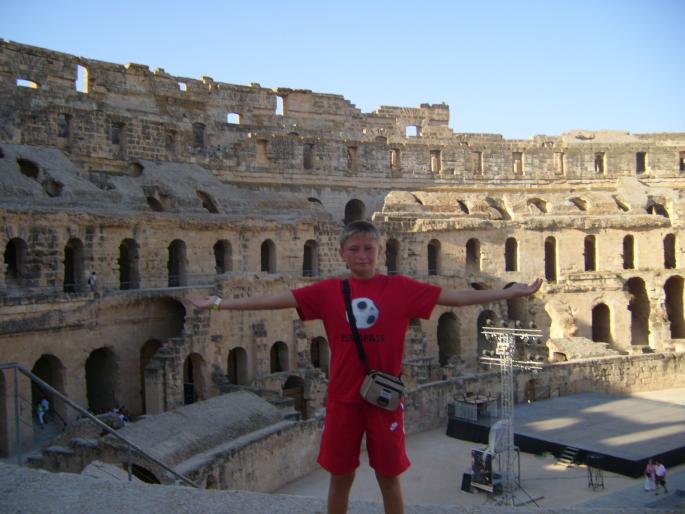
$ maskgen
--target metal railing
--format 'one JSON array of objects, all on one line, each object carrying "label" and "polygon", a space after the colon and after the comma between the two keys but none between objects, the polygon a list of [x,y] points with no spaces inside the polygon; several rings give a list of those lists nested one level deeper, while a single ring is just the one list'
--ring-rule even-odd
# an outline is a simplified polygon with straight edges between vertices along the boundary
[{"label": "metal railing", "polygon": [[46,392],[58,398],[100,428],[126,445],[128,456],[127,467],[129,480],[132,480],[132,450],[136,451],[140,456],[156,464],[182,482],[196,488],[200,487],[192,481],[176,471],[145,451],[137,445],[119,434],[114,429],[80,406],[59,391],[48,384],[20,364],[16,363],[0,363],[0,370],[9,369],[14,369],[14,400],[17,464],[22,465],[21,438],[21,422],[19,390],[19,374],[22,374]]}]

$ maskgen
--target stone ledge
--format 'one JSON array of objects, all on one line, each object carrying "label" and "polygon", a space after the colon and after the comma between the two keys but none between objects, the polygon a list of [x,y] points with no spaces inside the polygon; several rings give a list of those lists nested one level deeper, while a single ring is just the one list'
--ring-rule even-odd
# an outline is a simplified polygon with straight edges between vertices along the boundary
[{"label": "stone ledge", "polygon": [[[105,480],[79,475],[64,473],[52,473],[0,463],[0,481],[3,493],[0,497],[0,512],[40,512],[46,514],[81,512],[115,513],[128,514],[132,512],[164,512],[168,514],[204,514],[208,512],[238,512],[242,514],[322,514],[327,510],[323,499],[284,495],[274,495],[241,491],[209,491],[177,486],[163,486]],[[497,507],[488,504],[482,507],[419,505],[406,506],[407,514],[625,514],[642,514],[644,509],[609,508],[595,509],[557,509],[526,507]],[[354,501],[350,503],[349,514],[383,514],[382,504]]]}]

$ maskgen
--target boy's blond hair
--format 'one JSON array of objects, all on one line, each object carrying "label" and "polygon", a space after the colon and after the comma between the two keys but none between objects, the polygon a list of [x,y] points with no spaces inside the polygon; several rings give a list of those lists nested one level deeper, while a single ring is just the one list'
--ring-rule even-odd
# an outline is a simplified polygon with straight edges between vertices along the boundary
[{"label": "boy's blond hair", "polygon": [[351,222],[344,226],[341,232],[339,239],[340,248],[342,248],[347,240],[351,237],[360,234],[366,235],[368,237],[380,242],[381,236],[379,229],[368,221],[357,221]]}]

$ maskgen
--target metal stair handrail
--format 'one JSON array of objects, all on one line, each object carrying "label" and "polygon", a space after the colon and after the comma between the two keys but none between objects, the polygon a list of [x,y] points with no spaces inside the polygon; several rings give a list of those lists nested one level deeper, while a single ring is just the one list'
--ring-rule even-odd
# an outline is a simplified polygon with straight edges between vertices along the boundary
[{"label": "metal stair handrail", "polygon": [[62,393],[48,384],[23,366],[17,363],[0,363],[0,370],[5,369],[14,369],[16,444],[18,464],[21,465],[21,448],[19,394],[19,377],[18,373],[21,373],[41,388],[62,400],[69,406],[94,423],[99,427],[128,446],[129,454],[128,470],[129,476],[129,480],[131,480],[131,473],[130,450],[133,449],[141,456],[153,462],[171,474],[179,480],[195,488],[199,488],[199,486],[191,480],[173,469],[145,451],[141,448],[118,433],[111,427],[83,408],[71,400]]}]

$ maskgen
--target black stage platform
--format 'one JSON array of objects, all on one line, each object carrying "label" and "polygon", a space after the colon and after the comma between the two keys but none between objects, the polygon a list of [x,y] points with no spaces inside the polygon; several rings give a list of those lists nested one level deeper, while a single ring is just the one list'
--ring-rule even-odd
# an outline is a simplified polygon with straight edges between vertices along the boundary
[{"label": "black stage platform", "polygon": [[[620,396],[598,393],[583,393],[515,406],[514,418],[515,443],[523,452],[536,453],[550,452],[558,457],[567,446],[579,449],[577,461],[586,462],[589,455],[595,456],[593,466],[634,478],[642,475],[646,462],[650,458],[658,458],[668,468],[685,462],[685,406],[630,396]],[[448,423],[447,435],[461,439],[487,444],[490,425],[498,420],[479,415],[476,422],[451,416]]]}]

